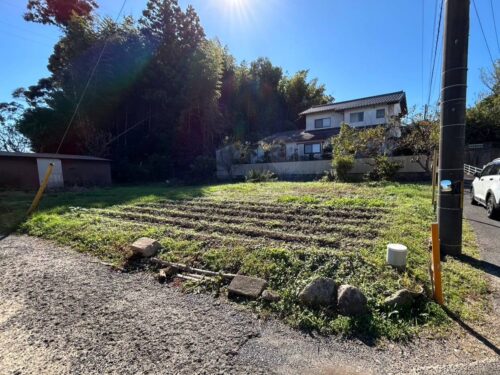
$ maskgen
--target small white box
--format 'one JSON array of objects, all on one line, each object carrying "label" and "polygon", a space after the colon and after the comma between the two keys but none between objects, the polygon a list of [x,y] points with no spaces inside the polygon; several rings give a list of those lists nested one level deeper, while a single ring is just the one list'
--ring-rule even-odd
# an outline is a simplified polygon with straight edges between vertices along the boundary
[{"label": "small white box", "polygon": [[401,244],[387,244],[387,255],[386,259],[388,264],[395,267],[404,268],[406,267],[408,250],[407,247]]}]

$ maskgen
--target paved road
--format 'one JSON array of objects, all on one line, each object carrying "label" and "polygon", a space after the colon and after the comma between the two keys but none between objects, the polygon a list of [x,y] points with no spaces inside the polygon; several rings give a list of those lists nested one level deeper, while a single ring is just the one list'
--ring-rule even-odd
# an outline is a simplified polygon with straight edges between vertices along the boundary
[{"label": "paved road", "polygon": [[464,208],[464,216],[469,222],[473,228],[476,234],[481,252],[482,262],[476,264],[488,273],[491,277],[493,289],[493,302],[496,315],[500,317],[500,220],[494,220],[487,217],[485,208],[482,206],[472,206],[467,199]]},{"label": "paved road", "polygon": [[335,337],[319,337],[309,336],[275,321],[263,321],[241,306],[209,295],[183,294],[173,285],[161,285],[145,272],[123,274],[111,270],[91,257],[40,239],[24,236],[10,236],[0,241],[0,374],[274,374],[440,374],[500,374],[500,362],[494,353],[469,335],[459,332],[448,341],[419,339],[407,344],[385,343],[376,347],[357,340],[345,340]]}]

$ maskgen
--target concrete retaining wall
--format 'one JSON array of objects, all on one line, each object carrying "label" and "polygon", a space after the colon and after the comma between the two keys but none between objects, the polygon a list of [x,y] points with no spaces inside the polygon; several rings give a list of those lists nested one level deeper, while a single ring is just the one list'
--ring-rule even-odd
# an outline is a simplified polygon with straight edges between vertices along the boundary
[{"label": "concrete retaining wall", "polygon": [[[278,175],[280,179],[303,180],[314,179],[324,174],[324,172],[331,169],[331,160],[314,160],[310,161],[302,161],[267,163],[244,164],[234,164],[231,168],[232,178],[242,178],[251,170],[256,170],[263,171],[268,170]],[[398,178],[405,180],[416,180],[426,178],[425,171],[417,162],[413,161],[414,156],[399,156],[389,158],[393,161],[400,163],[402,167],[398,172]],[[372,168],[370,164],[374,160],[367,158],[356,159],[353,169],[349,172],[356,176],[361,176],[369,172]],[[217,177],[222,180],[231,178],[227,168],[218,165],[217,170]],[[420,158],[425,161],[425,156]]]}]

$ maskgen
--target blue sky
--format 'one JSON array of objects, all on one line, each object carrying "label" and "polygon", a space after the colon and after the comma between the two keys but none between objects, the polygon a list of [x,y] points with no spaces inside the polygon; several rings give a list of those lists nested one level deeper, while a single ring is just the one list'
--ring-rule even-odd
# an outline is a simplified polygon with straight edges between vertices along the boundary
[{"label": "blue sky", "polygon": [[[301,69],[310,69],[310,77],[317,77],[337,101],[400,90],[406,90],[409,105],[420,106],[427,101],[429,82],[435,4],[441,0],[179,0],[182,7],[192,4],[197,11],[208,37],[219,39],[239,61],[250,61],[264,55],[291,74]],[[17,87],[35,84],[39,78],[49,75],[45,65],[59,34],[57,27],[27,23],[21,18],[28,0],[0,0],[0,47],[3,55],[0,61],[0,101],[9,100],[11,92]],[[473,104],[486,89],[480,80],[480,69],[492,64],[471,2],[471,22],[469,48],[468,103]],[[495,36],[490,0],[475,0],[493,58],[499,58],[500,51]],[[99,14],[115,17],[123,0],[99,0]],[[138,17],[147,0],[127,0],[124,13]],[[436,102],[439,92],[441,61],[441,48],[440,44],[431,103]],[[498,28],[500,28],[500,0],[492,0]]]}]

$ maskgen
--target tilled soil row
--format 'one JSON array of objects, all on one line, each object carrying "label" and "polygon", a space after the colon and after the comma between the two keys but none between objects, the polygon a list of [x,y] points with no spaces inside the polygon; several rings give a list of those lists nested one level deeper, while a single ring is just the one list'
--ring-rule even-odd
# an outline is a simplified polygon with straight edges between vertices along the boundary
[{"label": "tilled soil row", "polygon": [[357,225],[366,223],[367,221],[376,219],[375,217],[369,218],[364,217],[330,216],[331,217],[316,214],[314,215],[303,215],[274,212],[263,212],[241,208],[236,209],[229,207],[212,207],[188,205],[176,204],[142,204],[140,205],[134,205],[129,207],[135,207],[159,209],[174,209],[198,213],[205,215],[216,214],[225,216],[236,217],[254,218],[261,220],[282,220],[288,222],[294,222],[302,224],[332,224],[336,223],[345,224],[352,224]]},{"label": "tilled soil row", "polygon": [[289,242],[280,240],[264,239],[242,235],[233,236],[228,234],[221,234],[217,232],[206,233],[201,231],[187,228],[179,228],[165,225],[161,223],[140,222],[135,219],[123,218],[113,216],[101,215],[102,222],[114,225],[120,225],[125,223],[129,226],[135,229],[143,228],[147,228],[152,226],[161,228],[163,235],[170,238],[183,241],[194,241],[201,242],[203,248],[207,250],[224,246],[238,247],[242,246],[250,250],[262,249],[263,245],[274,247],[283,247],[292,250],[297,250],[305,248],[302,243]]},{"label": "tilled soil row", "polygon": [[311,243],[291,242],[285,240],[271,239],[263,237],[248,236],[244,234],[239,234],[221,233],[216,231],[204,232],[194,229],[169,226],[162,223],[141,222],[136,219],[101,215],[101,219],[117,224],[124,223],[139,227],[147,228],[152,226],[160,228],[165,236],[175,239],[191,241],[199,241],[203,243],[203,248],[208,249],[224,246],[239,247],[243,246],[252,250],[268,247],[285,248],[289,250],[302,250],[306,249],[311,250],[340,250],[349,251],[363,247],[367,248],[373,245],[372,240],[367,239],[353,238],[345,236],[339,240],[340,247],[321,247]]},{"label": "tilled soil row", "polygon": [[374,238],[378,233],[378,231],[365,225],[365,229],[357,225],[341,224],[333,225],[328,221],[311,226],[298,221],[287,221],[283,219],[275,218],[269,222],[264,221],[259,218],[229,216],[216,214],[212,212],[208,214],[205,212],[193,212],[176,209],[140,207],[128,206],[117,206],[116,208],[123,212],[130,210],[135,212],[166,217],[174,217],[195,220],[205,220],[209,218],[211,222],[230,224],[240,224],[252,226],[263,226],[271,230],[288,231],[292,231],[304,234],[325,234],[340,233],[344,235],[353,235],[358,236],[361,234],[367,238]]},{"label": "tilled soil row", "polygon": [[287,242],[293,242],[310,243],[326,247],[339,248],[340,244],[338,236],[329,238],[311,235],[296,234],[292,234],[284,232],[267,230],[259,228],[244,227],[228,224],[223,225],[202,220],[195,222],[179,218],[158,217],[153,215],[129,213],[111,210],[100,210],[99,212],[103,215],[134,220],[141,222],[146,222],[171,225],[184,228],[195,229],[206,232],[228,233],[245,235],[251,237],[262,237],[275,240],[279,240]]},{"label": "tilled soil row", "polygon": [[185,203],[189,201],[167,201],[160,203],[152,203],[138,204],[139,207],[174,208],[201,212],[216,211],[233,216],[249,216],[254,214],[261,215],[266,214],[269,219],[281,217],[294,220],[313,220],[324,221],[328,219],[343,219],[360,221],[380,218],[385,214],[384,210],[372,209],[372,211],[359,211],[350,209],[338,208],[329,208],[322,206],[317,206],[316,210],[308,207],[287,205],[273,206],[239,205],[235,205],[223,203],[209,203],[206,201],[202,204]]},{"label": "tilled soil row", "polygon": [[235,207],[243,206],[259,208],[260,209],[265,208],[274,209],[272,208],[281,209],[294,209],[299,211],[310,210],[319,210],[332,212],[345,211],[365,213],[370,213],[382,211],[387,211],[387,208],[381,207],[365,207],[359,206],[339,207],[317,204],[285,203],[262,201],[232,200],[215,200],[211,198],[194,198],[196,199],[184,200],[172,200],[166,199],[157,201],[160,203],[174,203],[179,202],[192,205],[213,205],[211,206],[221,205]]}]

